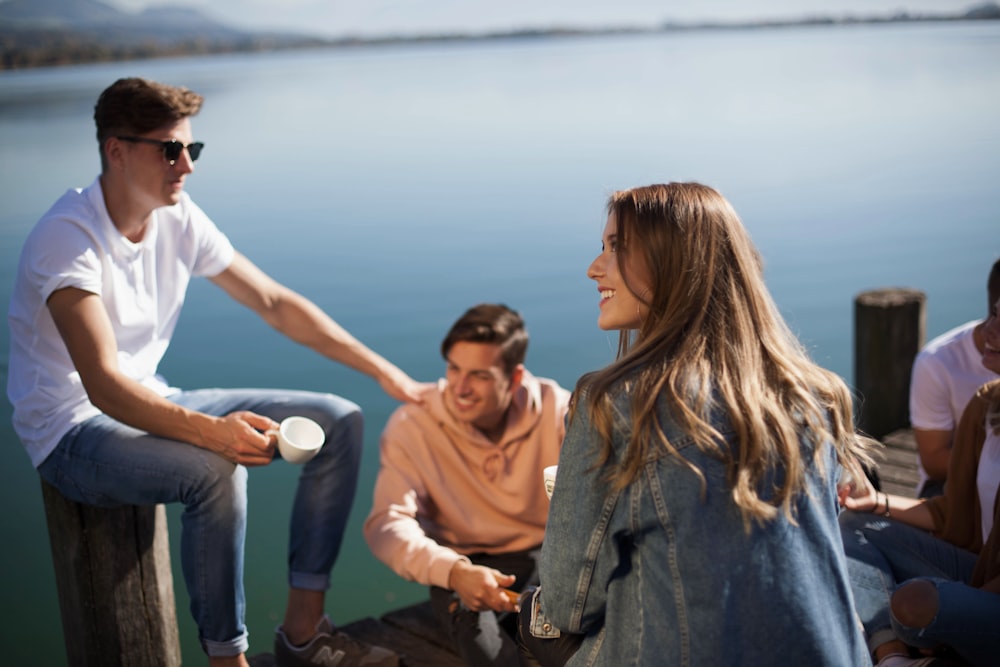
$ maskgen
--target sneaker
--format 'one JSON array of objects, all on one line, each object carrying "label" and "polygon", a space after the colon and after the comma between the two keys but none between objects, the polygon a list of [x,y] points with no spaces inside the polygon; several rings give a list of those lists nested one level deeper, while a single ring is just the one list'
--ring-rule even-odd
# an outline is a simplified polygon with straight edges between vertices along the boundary
[{"label": "sneaker", "polygon": [[324,615],[317,625],[317,633],[304,645],[296,647],[289,642],[281,627],[276,628],[275,649],[275,662],[278,667],[399,667],[399,658],[395,653],[383,648],[366,644],[354,639],[342,632],[335,632],[329,618]]}]

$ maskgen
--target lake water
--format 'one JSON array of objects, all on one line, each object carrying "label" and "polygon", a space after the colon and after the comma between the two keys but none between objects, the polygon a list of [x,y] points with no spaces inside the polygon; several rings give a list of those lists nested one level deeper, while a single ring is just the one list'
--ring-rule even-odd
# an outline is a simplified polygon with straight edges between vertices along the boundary
[{"label": "lake water", "polygon": [[[469,305],[500,300],[522,311],[532,335],[528,368],[571,387],[580,374],[610,361],[617,339],[596,329],[597,293],[584,271],[599,249],[605,199],[612,190],[653,182],[694,179],[714,186],[732,201],[761,249],[776,302],[819,362],[851,381],[852,303],[857,292],[881,286],[911,286],[928,293],[927,337],[986,313],[985,277],[1000,252],[997,188],[1000,161],[1000,23],[799,28],[279,53],[125,63],[0,73],[0,297],[5,314],[18,250],[31,225],[66,188],[89,185],[99,167],[91,113],[97,94],[117,77],[137,75],[192,87],[208,98],[193,127],[207,146],[187,189],[243,252],[274,276],[313,299],[353,333],[418,379],[432,380],[444,372],[437,345],[451,322]],[[266,386],[330,390],[360,402],[367,415],[366,447],[359,492],[326,610],[341,625],[425,598],[424,588],[403,582],[371,557],[360,534],[376,471],[378,432],[395,406],[370,379],[321,360],[279,337],[205,281],[195,283],[162,372],[178,386]],[[63,665],[58,609],[38,480],[10,427],[10,406],[1,401],[0,428],[8,463],[0,469],[2,519],[0,645],[11,664]],[[271,650],[272,631],[284,612],[286,524],[296,469],[280,464],[252,472],[247,577],[251,654]],[[203,664],[182,581],[174,571],[185,664]],[[6,386],[8,333],[0,330],[0,372]],[[179,535],[176,510],[169,511],[171,534]]]}]

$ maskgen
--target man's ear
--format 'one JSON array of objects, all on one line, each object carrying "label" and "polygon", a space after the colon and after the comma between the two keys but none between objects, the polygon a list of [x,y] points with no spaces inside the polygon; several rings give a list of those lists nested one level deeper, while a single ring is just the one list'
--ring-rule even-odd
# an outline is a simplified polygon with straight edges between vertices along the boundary
[{"label": "man's ear", "polygon": [[112,136],[105,139],[102,149],[106,163],[110,167],[120,165],[123,159],[124,142]]},{"label": "man's ear", "polygon": [[518,364],[512,371],[510,375],[510,382],[511,390],[520,386],[523,379],[523,374],[525,369],[523,364]]}]

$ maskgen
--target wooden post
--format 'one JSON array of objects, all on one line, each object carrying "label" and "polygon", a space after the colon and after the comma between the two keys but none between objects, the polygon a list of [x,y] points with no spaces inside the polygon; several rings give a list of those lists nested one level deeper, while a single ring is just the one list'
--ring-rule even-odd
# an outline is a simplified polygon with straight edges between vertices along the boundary
[{"label": "wooden post", "polygon": [[860,293],[855,299],[855,326],[854,381],[859,400],[859,429],[878,440],[897,429],[909,427],[909,396],[910,378],[913,362],[924,342],[926,326],[926,295],[919,290],[903,288],[883,288]]},{"label": "wooden post", "polygon": [[78,667],[103,666],[126,667],[179,667],[181,663],[165,511],[164,506],[126,506],[110,509],[85,505],[68,500],[43,480],[42,489],[57,585],[68,664]]}]

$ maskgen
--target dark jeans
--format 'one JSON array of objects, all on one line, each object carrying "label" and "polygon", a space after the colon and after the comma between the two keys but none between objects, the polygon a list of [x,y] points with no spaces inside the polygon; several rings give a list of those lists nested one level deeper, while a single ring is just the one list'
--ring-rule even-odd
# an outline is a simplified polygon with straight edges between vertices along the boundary
[{"label": "dark jeans", "polygon": [[[514,638],[517,630],[517,614],[490,611],[474,612],[463,605],[457,594],[450,590],[434,586],[429,589],[432,607],[438,621],[447,632],[455,648],[466,665],[471,667],[490,666],[516,667],[518,663],[518,648]],[[516,576],[516,582],[511,588],[516,591],[538,584],[537,560],[540,554],[540,549],[500,554],[475,554],[468,556],[474,564],[492,568]]]},{"label": "dark jeans", "polygon": [[536,637],[531,634],[532,594],[522,595],[521,608],[519,613],[518,632],[519,655],[521,667],[563,667],[576,652],[583,640],[584,635],[563,633],[559,637],[551,638]]}]

